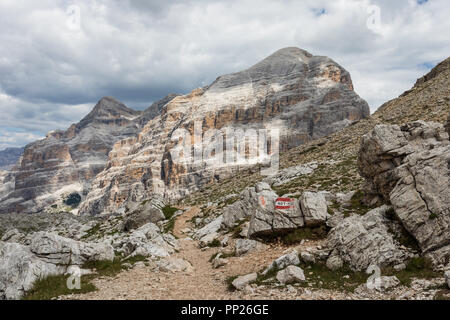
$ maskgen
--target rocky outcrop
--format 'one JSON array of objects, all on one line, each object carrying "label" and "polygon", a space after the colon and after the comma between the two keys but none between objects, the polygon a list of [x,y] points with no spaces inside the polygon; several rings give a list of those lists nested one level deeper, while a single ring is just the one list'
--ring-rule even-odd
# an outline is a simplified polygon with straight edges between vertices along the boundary
[{"label": "rocky outcrop", "polygon": [[[374,265],[381,267],[392,266],[400,264],[412,256],[412,253],[406,248],[400,245],[394,238],[394,234],[390,232],[392,223],[387,215],[390,207],[384,206],[368,212],[365,216],[354,215],[345,219],[337,226],[331,230],[327,238],[328,248],[333,251],[327,262],[327,266],[333,270],[337,269],[342,266],[341,260],[355,270],[366,270],[369,266]],[[339,258],[332,258],[336,256]]]},{"label": "rocky outcrop", "polygon": [[[450,244],[450,195],[448,191],[450,187],[450,145],[449,136],[442,124],[419,121],[400,126],[378,125],[374,130],[362,138],[358,165],[362,175],[368,180],[371,192],[381,195],[385,200],[393,205],[396,215],[408,231],[417,241],[424,253],[440,250]],[[443,259],[445,264],[449,263],[450,257]]]},{"label": "rocky outcrop", "polygon": [[306,280],[304,273],[302,269],[296,266],[291,265],[286,268],[286,269],[282,270],[277,273],[276,278],[280,283],[285,284],[290,284],[295,283],[307,281]]},{"label": "rocky outcrop", "polygon": [[156,223],[165,220],[165,217],[161,209],[150,201],[147,201],[139,206],[129,213],[126,214],[124,219],[123,226],[123,231],[130,231],[138,228],[148,223]]},{"label": "rocky outcrop", "polygon": [[327,211],[327,203],[324,195],[320,193],[304,192],[300,199],[301,208],[306,226],[311,227],[319,226],[324,224],[330,216]]},{"label": "rocky outcrop", "polygon": [[[233,161],[213,161],[214,157],[222,153],[200,149],[204,156],[203,161],[180,163],[172,159],[174,148],[185,147],[192,151],[193,137],[208,139],[208,130],[219,130],[225,137],[224,141],[237,143],[234,136],[225,134],[227,130],[274,129],[281,129],[281,149],[285,150],[337,131],[360,119],[369,115],[368,105],[354,91],[349,73],[329,58],[313,56],[306,51],[296,48],[285,48],[245,71],[219,77],[214,83],[202,89],[197,89],[186,95],[176,97],[162,108],[161,115],[149,121],[137,136],[117,142],[110,153],[106,170],[99,174],[93,182],[91,190],[81,207],[80,212],[93,214],[116,210],[129,201],[140,202],[151,194],[160,194],[170,199],[177,199],[210,183],[236,174],[240,169],[252,166],[247,160],[242,163]],[[191,137],[184,135],[180,137],[175,129],[186,129]],[[202,124],[200,129],[195,127],[196,122]]]},{"label": "rocky outcrop", "polygon": [[31,239],[31,244],[27,246],[16,243],[10,243],[0,242],[0,299],[20,299],[22,295],[31,289],[36,281],[51,275],[57,275],[66,273],[72,267],[76,266],[80,267],[87,261],[107,260],[112,261],[114,257],[114,253],[113,249],[110,245],[97,243],[84,243],[61,237],[54,234],[42,232],[38,232],[33,235]]},{"label": "rocky outcrop", "polygon": [[81,197],[88,193],[92,179],[105,168],[109,153],[116,142],[131,137],[135,137],[148,121],[159,115],[163,106],[177,96],[172,94],[156,102],[143,112],[132,110],[119,101],[111,97],[103,97],[88,115],[65,131],[58,130],[48,133],[46,138],[27,145],[20,160],[7,177],[0,189],[0,213],[33,213],[52,210],[51,206],[55,207],[55,210],[66,211],[67,209],[63,202],[69,193],[77,192]]},{"label": "rocky outcrop", "polygon": [[13,185],[13,189],[0,195],[0,213],[24,212],[29,213],[36,213],[53,204],[57,201],[61,201],[67,195],[72,192],[82,193],[87,191],[90,182],[105,166],[108,154],[113,144],[117,141],[137,133],[138,127],[133,120],[139,116],[140,112],[132,110],[113,98],[107,97],[101,99],[92,111],[78,123],[72,125],[67,131],[51,131],[45,139],[37,141],[26,146],[20,162],[13,168],[7,182]]},{"label": "rocky outcrop", "polygon": [[176,251],[179,247],[177,240],[170,234],[164,233],[161,230],[158,226],[152,223],[148,223],[127,235],[121,235],[112,240],[111,243],[115,250],[117,252],[126,257],[140,256],[149,257],[168,257]]}]

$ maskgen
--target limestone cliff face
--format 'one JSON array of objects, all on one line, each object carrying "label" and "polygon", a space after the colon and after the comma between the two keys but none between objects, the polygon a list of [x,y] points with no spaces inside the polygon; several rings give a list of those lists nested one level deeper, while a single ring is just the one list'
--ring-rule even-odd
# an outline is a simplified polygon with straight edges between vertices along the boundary
[{"label": "limestone cliff face", "polygon": [[136,122],[141,113],[130,109],[120,102],[110,97],[102,98],[91,112],[78,123],[73,125],[66,131],[53,131],[47,134],[46,138],[30,144],[25,148],[23,156],[9,174],[5,177],[0,190],[0,213],[19,212],[25,212],[29,213],[38,212],[50,205],[59,197],[68,192],[87,192],[90,182],[104,167],[113,144],[117,141],[136,134],[140,127]]},{"label": "limestone cliff face", "polygon": [[[238,174],[240,168],[246,164],[189,163],[181,164],[172,159],[173,148],[181,143],[191,144],[195,140],[194,136],[204,135],[210,129],[220,130],[224,135],[224,146],[228,140],[226,132],[230,129],[279,129],[281,133],[280,149],[286,150],[335,132],[369,115],[369,106],[354,92],[350,74],[330,58],[314,56],[303,50],[296,48],[287,48],[278,51],[264,60],[245,71],[222,76],[209,86],[201,89],[197,89],[186,95],[176,97],[163,106],[160,115],[149,121],[138,135],[117,142],[109,154],[109,158],[104,171],[98,174],[92,183],[90,191],[80,209],[81,213],[94,214],[114,211],[123,208],[128,201],[140,201],[149,197],[153,194],[158,194],[170,199],[179,198],[209,183]],[[175,136],[175,129],[184,129],[192,135],[190,138]],[[196,122],[201,124],[200,133],[195,130]],[[239,135],[236,140],[243,139]]]}]

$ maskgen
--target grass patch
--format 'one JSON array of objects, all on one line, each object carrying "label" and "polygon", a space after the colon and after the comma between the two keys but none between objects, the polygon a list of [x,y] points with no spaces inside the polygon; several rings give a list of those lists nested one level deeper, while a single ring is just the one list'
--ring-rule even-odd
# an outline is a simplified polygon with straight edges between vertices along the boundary
[{"label": "grass patch", "polygon": [[101,223],[98,223],[86,232],[86,234],[80,239],[85,239],[89,238],[94,235],[98,233],[101,227]]},{"label": "grass patch", "polygon": [[174,207],[168,206],[166,206],[162,208],[161,209],[164,215],[166,220],[168,220],[172,218],[173,216],[179,209]]},{"label": "grass patch", "polygon": [[432,270],[432,262],[428,259],[423,257],[416,257],[418,258],[413,258],[408,261],[406,269],[401,271],[396,271],[390,268],[383,270],[383,275],[393,275],[397,277],[404,286],[409,286],[414,278],[429,279],[437,278],[442,275]]},{"label": "grass patch", "polygon": [[258,285],[258,286],[261,285],[272,283],[276,281],[274,278],[280,270],[276,267],[272,267],[266,274],[262,274],[265,269],[258,273],[257,279],[253,282],[251,283],[254,283]]},{"label": "grass patch", "polygon": [[287,245],[299,244],[303,240],[320,240],[326,238],[329,230],[325,225],[313,228],[306,227],[297,229],[289,233],[283,234],[279,234],[271,235],[262,239],[265,242],[275,242],[277,241]]},{"label": "grass patch", "polygon": [[225,280],[226,286],[227,284],[227,289],[232,292],[236,290],[237,289],[233,286],[232,282],[240,276],[231,276],[229,277]]},{"label": "grass patch", "polygon": [[67,281],[70,275],[59,275],[57,276],[50,276],[46,278],[40,280],[36,282],[31,290],[27,292],[22,299],[25,300],[50,300],[59,296],[63,295],[76,294],[80,294],[92,292],[98,290],[94,285],[90,283],[86,276],[81,277],[81,281],[80,290],[76,289],[72,290],[68,289],[67,285]]},{"label": "grass patch", "polygon": [[316,288],[352,292],[360,285],[366,283],[369,275],[364,272],[356,272],[352,270],[347,265],[336,271],[332,271],[323,263],[309,263],[301,262],[300,266],[304,271],[307,282],[299,284],[307,288],[310,283]]},{"label": "grass patch", "polygon": [[165,225],[164,228],[164,232],[167,233],[173,233],[174,228],[175,224],[175,218],[171,218]]},{"label": "grass patch", "polygon": [[208,247],[212,248],[217,247],[221,247],[221,243],[218,239],[214,239],[214,240],[209,243],[208,242]]},{"label": "grass patch", "polygon": [[96,274],[85,275],[81,277],[80,289],[71,290],[67,288],[67,281],[70,275],[60,275],[47,277],[36,282],[33,287],[23,298],[25,300],[50,300],[62,295],[77,294],[82,294],[95,291],[98,289],[90,282],[94,279],[100,277],[111,277],[115,276],[126,268],[122,265],[125,263],[133,264],[139,261],[143,261],[147,260],[144,256],[139,255],[123,260],[117,257],[112,261],[90,261],[85,263],[81,268],[95,270]]}]

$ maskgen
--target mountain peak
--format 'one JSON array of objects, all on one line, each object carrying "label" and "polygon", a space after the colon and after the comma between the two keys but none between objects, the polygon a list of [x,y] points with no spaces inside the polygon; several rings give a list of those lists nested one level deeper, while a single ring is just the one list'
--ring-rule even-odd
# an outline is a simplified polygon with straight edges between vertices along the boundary
[{"label": "mountain peak", "polygon": [[128,118],[126,119],[134,118],[142,113],[129,108],[125,104],[114,98],[109,96],[107,96],[100,99],[91,112],[84,118],[80,121],[79,126],[83,127],[89,123],[96,121],[108,120],[122,118]]}]

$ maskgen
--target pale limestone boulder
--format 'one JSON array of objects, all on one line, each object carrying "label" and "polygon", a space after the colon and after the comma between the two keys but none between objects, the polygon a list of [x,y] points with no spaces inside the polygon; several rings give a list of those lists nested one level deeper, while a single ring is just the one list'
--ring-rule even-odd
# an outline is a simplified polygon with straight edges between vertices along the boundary
[{"label": "pale limestone boulder", "polygon": [[325,224],[327,220],[330,216],[327,211],[327,203],[325,197],[323,193],[304,192],[300,198],[301,210],[303,213],[305,224],[309,227],[313,227]]},{"label": "pale limestone boulder", "polygon": [[280,283],[285,284],[290,284],[295,283],[307,281],[306,280],[304,273],[302,269],[296,266],[291,265],[286,268],[286,269],[282,270],[277,273],[276,278]]},{"label": "pale limestone boulder", "polygon": [[390,231],[389,224],[389,220],[386,215],[390,208],[386,205],[368,212],[365,216],[354,215],[345,219],[337,226],[330,231],[327,240],[327,245],[329,249],[333,249],[335,254],[337,255],[354,270],[365,270],[371,265],[377,265],[381,267],[395,265],[402,263],[412,256],[411,252],[404,248],[394,239],[394,235]]},{"label": "pale limestone boulder", "polygon": [[257,275],[256,273],[252,273],[247,275],[241,276],[235,279],[232,283],[233,286],[238,290],[242,290],[249,284],[257,279]]}]

